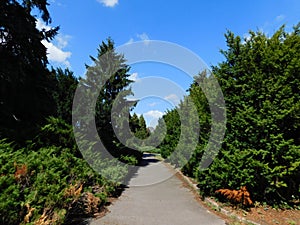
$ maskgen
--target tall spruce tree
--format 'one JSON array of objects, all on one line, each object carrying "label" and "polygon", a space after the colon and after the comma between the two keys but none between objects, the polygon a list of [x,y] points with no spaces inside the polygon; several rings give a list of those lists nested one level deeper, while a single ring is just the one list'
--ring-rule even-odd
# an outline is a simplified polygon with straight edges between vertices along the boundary
[{"label": "tall spruce tree", "polygon": [[55,110],[55,105],[51,93],[54,80],[49,71],[46,67],[48,62],[47,60],[46,49],[41,42],[43,40],[49,40],[53,38],[59,29],[55,28],[48,31],[43,30],[39,31],[36,27],[36,19],[31,13],[34,8],[40,10],[42,19],[47,23],[51,22],[46,0],[39,0],[35,1],[25,0],[21,1],[13,0],[3,0],[0,4],[0,102],[0,138],[9,138],[19,143],[34,135],[34,130],[43,122],[45,117],[53,114]]},{"label": "tall spruce tree", "polygon": [[[126,96],[131,93],[129,86],[132,82],[129,78],[130,74],[129,73],[130,67],[125,64],[126,61],[123,55],[119,54],[115,51],[114,42],[109,37],[106,42],[102,42],[100,46],[99,46],[97,58],[91,57],[93,64],[92,66],[87,66],[87,70],[86,77],[81,81],[90,87],[101,85],[100,93],[91,93],[91,95],[98,95],[95,111],[95,118],[97,130],[100,137],[107,149],[113,154],[119,148],[124,147],[117,138],[114,132],[111,119],[112,115],[113,104],[126,107],[127,103]],[[119,112],[121,116],[122,109]]]}]

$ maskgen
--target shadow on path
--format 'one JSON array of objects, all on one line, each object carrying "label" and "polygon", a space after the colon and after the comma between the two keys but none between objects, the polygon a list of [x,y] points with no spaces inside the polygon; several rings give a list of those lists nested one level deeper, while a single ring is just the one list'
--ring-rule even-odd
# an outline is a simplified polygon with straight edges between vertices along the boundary
[{"label": "shadow on path", "polygon": [[118,200],[112,203],[108,208],[110,212],[103,217],[91,221],[90,225],[177,225],[197,225],[201,224],[210,225],[225,225],[225,222],[217,216],[209,212],[196,200],[193,192],[186,188],[182,180],[175,176],[176,171],[159,160],[155,158],[154,154],[145,153],[140,166],[132,175],[127,187]]}]

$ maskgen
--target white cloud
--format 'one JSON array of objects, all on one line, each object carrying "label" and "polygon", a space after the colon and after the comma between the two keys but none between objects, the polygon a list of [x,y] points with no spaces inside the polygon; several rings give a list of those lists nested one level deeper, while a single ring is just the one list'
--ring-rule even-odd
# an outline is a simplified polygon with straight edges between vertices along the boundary
[{"label": "white cloud", "polygon": [[157,102],[153,102],[153,103],[148,104],[148,106],[153,107],[159,104]]},{"label": "white cloud", "polygon": [[[148,45],[150,43],[150,39],[148,35],[144,32],[145,33],[137,34],[136,35],[136,39],[137,37],[138,41],[143,41],[145,45]],[[136,40],[134,38],[130,38],[125,44],[131,44],[135,42]]]},{"label": "white cloud", "polygon": [[163,112],[156,110],[152,110],[150,111],[149,111],[143,114],[144,117],[146,121],[148,128],[149,126],[152,127],[156,127],[158,123],[159,118],[161,118],[164,114]]},{"label": "white cloud", "polygon": [[275,20],[278,22],[280,22],[284,20],[285,19],[285,15],[280,14],[282,15],[277,16]]},{"label": "white cloud", "polygon": [[[48,60],[53,62],[56,63],[61,64],[65,66],[70,67],[70,63],[68,60],[71,56],[72,53],[68,51],[64,51],[63,49],[68,46],[68,42],[71,37],[72,36],[59,34],[55,37],[54,42],[54,43],[46,41],[47,40],[42,40],[42,44],[47,48]],[[43,29],[47,31],[51,29],[51,27],[47,25],[42,21],[38,19],[36,25],[38,30],[43,30]]]},{"label": "white cloud", "polygon": [[137,37],[144,41],[147,40],[149,40],[149,37],[145,32],[141,34],[137,34]]},{"label": "white cloud", "polygon": [[134,41],[133,37],[132,39],[131,37],[128,42],[124,43],[127,44],[132,44]]},{"label": "white cloud", "polygon": [[137,34],[137,37],[145,43],[146,45],[149,44],[150,37],[149,39],[149,37],[145,32],[141,34]]},{"label": "white cloud", "polygon": [[71,52],[65,52],[61,49],[53,44],[53,43],[48,42],[44,40],[43,39],[42,44],[47,48],[48,58],[49,60],[55,62],[55,63],[59,63],[64,65],[68,67],[70,67],[70,64],[68,60],[71,56]]},{"label": "white cloud", "polygon": [[163,112],[156,110],[153,110],[149,111],[143,114],[145,116],[152,117],[153,118],[157,118],[157,119],[162,117],[164,114]]},{"label": "white cloud", "polygon": [[180,103],[180,98],[175,94],[171,94],[163,98],[166,99],[164,100],[171,101],[174,105],[178,105],[176,104]]},{"label": "white cloud", "polygon": [[138,73],[133,73],[129,76],[129,80],[135,81],[134,82],[138,80]]},{"label": "white cloud", "polygon": [[64,35],[58,34],[56,38],[55,39],[59,48],[61,49],[67,47],[68,43],[71,38],[72,37],[68,35]]},{"label": "white cloud", "polygon": [[119,0],[96,0],[99,2],[103,4],[104,6],[109,7],[113,7],[117,5]]},{"label": "white cloud", "polygon": [[38,19],[37,18],[36,26],[38,30],[46,29],[44,30],[48,31],[52,28],[51,27],[45,24],[42,20]]}]

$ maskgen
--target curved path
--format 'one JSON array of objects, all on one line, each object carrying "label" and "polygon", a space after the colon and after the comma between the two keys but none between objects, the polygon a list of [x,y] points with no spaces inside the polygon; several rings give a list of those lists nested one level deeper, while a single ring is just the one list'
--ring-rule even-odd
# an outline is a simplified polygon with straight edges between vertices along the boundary
[{"label": "curved path", "polygon": [[225,225],[225,221],[210,212],[198,203],[194,195],[188,188],[184,187],[183,183],[178,177],[173,175],[177,172],[170,168],[169,168],[163,163],[157,160],[150,154],[144,154],[144,165],[138,169],[135,175],[130,181],[127,189],[123,193],[120,198],[109,207],[110,213],[99,219],[91,221],[90,225],[202,225]]}]

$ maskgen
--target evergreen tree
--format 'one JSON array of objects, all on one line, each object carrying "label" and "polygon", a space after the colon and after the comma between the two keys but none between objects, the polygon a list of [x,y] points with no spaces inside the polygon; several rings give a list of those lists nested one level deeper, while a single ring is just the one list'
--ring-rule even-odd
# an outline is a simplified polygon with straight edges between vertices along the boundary
[{"label": "evergreen tree", "polygon": [[139,130],[140,126],[139,118],[135,112],[132,116],[130,114],[129,118],[130,128],[133,133],[136,134],[137,131]]},{"label": "evergreen tree", "polygon": [[[209,82],[210,77],[203,73],[195,77],[195,82],[191,85],[190,94],[199,114],[199,121],[201,130],[198,145],[193,156],[183,169],[185,173],[197,177],[201,193],[205,195],[213,195],[217,189],[223,188],[236,189],[245,185],[249,189],[254,200],[267,202],[271,204],[291,203],[295,199],[299,199],[300,180],[300,144],[299,140],[300,126],[300,81],[299,77],[300,71],[300,25],[297,25],[292,32],[286,32],[283,26],[270,37],[260,32],[250,32],[250,38],[243,40],[229,31],[226,35],[228,49],[221,51],[225,57],[225,61],[213,67],[213,73],[221,87],[226,101],[227,128],[224,141],[219,153],[210,167],[204,170],[198,168],[201,160],[206,157],[203,153],[207,146],[209,134],[213,130],[218,131],[222,128],[218,122],[212,127],[212,119],[216,112],[212,111],[201,88],[198,84],[202,82],[209,85],[207,88],[213,90],[213,83]],[[161,146],[162,156],[167,157],[171,154],[178,142],[180,133],[178,129],[180,120],[173,109],[163,116],[168,129],[167,134]],[[212,137],[213,144],[216,137]]]},{"label": "evergreen tree", "polygon": [[72,107],[74,95],[78,84],[78,80],[77,79],[72,72],[68,69],[62,70],[64,69],[59,68],[56,70],[51,71],[54,75],[56,79],[56,83],[55,90],[53,94],[56,103],[57,113],[56,111],[56,116],[62,119],[68,123],[68,124],[72,124]]},{"label": "evergreen tree", "polygon": [[51,29],[50,31],[39,31],[36,27],[36,18],[31,15],[31,11],[35,8],[39,9],[43,20],[47,23],[51,21],[49,13],[47,9],[47,2],[43,0],[32,1],[28,0],[19,1],[13,0],[3,0],[0,4],[0,100],[0,138],[8,137],[20,143],[34,135],[36,128],[44,122],[44,118],[55,113],[55,105],[51,93],[54,84],[54,80],[46,66],[48,62],[47,61],[46,49],[41,42],[43,40],[51,40],[57,32],[58,28]]},{"label": "evergreen tree", "polygon": [[159,128],[164,127],[165,123],[166,133],[165,137],[159,147],[160,148],[162,157],[166,158],[170,156],[170,155],[175,149],[180,139],[181,127],[180,117],[178,111],[175,109],[169,111],[163,116],[163,120],[159,120],[158,126]]},{"label": "evergreen tree", "polygon": [[199,173],[199,180],[204,190],[211,195],[216,189],[225,187],[236,188],[246,184],[256,200],[266,201],[272,204],[280,202],[288,202],[294,198],[299,198],[300,153],[299,138],[299,129],[300,81],[299,77],[300,71],[300,57],[299,53],[300,47],[300,34],[299,26],[295,26],[293,33],[286,33],[283,26],[271,38],[260,32],[250,32],[250,38],[242,41],[240,37],[229,31],[226,35],[228,50],[222,52],[226,59],[212,70],[218,79],[225,97],[228,122],[227,131],[222,149],[218,158],[208,170]]},{"label": "evergreen tree", "polygon": [[[132,82],[129,78],[129,66],[125,64],[125,59],[123,55],[116,53],[113,41],[109,38],[106,42],[102,42],[98,50],[98,54],[97,58],[91,57],[93,64],[92,66],[87,66],[87,70],[86,77],[82,79],[80,83],[86,90],[82,96],[85,102],[90,102],[86,100],[97,99],[95,105],[95,119],[97,131],[101,139],[105,146],[110,152],[113,155],[119,154],[119,150],[124,147],[119,141],[114,132],[112,124],[112,116],[117,120],[129,118],[123,115],[125,108],[128,114],[130,107],[128,106],[133,104],[125,99],[131,92],[129,86]],[[94,121],[92,117],[84,118],[85,113],[93,116],[87,112],[81,111],[82,117],[80,122],[81,126],[93,127],[91,126]],[[82,111],[89,108],[92,110],[93,106],[88,105],[80,106]],[[120,109],[113,111],[113,105],[117,105]]]},{"label": "evergreen tree", "polygon": [[148,138],[150,134],[148,129],[147,129],[145,120],[142,114],[139,118],[139,124],[138,129],[135,134],[135,136],[142,140],[147,138],[147,136]]}]

